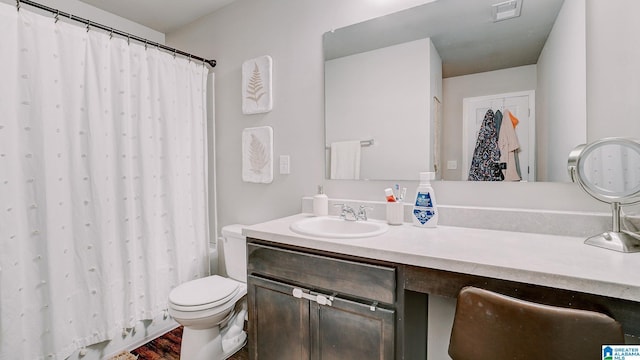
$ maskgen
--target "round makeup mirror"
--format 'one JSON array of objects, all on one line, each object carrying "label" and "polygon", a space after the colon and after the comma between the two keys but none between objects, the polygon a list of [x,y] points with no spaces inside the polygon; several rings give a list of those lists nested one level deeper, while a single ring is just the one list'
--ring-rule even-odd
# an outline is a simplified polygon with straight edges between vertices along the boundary
[{"label": "round makeup mirror", "polygon": [[569,154],[568,169],[571,180],[578,183],[588,194],[601,201],[611,204],[613,220],[612,230],[589,238],[584,242],[588,244],[622,252],[640,252],[640,234],[626,230],[620,228],[620,205],[632,204],[640,202],[640,141],[628,138],[606,138],[586,145],[579,145]]}]

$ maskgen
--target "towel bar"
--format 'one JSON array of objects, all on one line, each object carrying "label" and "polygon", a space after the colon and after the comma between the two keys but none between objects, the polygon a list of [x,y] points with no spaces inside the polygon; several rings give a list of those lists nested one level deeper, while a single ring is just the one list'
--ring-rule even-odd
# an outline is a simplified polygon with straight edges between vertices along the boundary
[{"label": "towel bar", "polygon": [[[360,141],[360,144],[362,147],[366,147],[371,146],[375,144],[374,139],[369,139],[371,140],[364,140]],[[330,145],[326,145],[325,147],[326,149],[330,149],[331,148]]]}]

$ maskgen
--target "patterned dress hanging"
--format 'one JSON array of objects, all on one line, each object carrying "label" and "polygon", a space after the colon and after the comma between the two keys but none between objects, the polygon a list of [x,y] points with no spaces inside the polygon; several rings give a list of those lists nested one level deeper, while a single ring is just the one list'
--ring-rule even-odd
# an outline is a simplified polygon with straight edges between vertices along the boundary
[{"label": "patterned dress hanging", "polygon": [[498,145],[498,135],[494,117],[494,112],[489,108],[484,117],[483,122],[479,131],[477,140],[470,168],[468,181],[501,181],[504,179],[500,167],[500,153]]}]

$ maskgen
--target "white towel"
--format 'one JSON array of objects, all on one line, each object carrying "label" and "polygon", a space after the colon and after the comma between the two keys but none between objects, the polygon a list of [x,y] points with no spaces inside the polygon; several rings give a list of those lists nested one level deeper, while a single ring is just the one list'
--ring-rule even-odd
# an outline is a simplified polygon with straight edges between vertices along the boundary
[{"label": "white towel", "polygon": [[361,147],[360,141],[344,141],[340,142],[331,143],[331,179],[360,179],[360,173]]}]

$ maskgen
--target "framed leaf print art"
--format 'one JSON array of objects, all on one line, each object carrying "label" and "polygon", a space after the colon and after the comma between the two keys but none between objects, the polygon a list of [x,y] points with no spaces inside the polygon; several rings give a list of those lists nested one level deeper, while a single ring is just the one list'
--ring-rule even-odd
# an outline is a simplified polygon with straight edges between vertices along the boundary
[{"label": "framed leaf print art", "polygon": [[243,114],[252,114],[263,113],[271,111],[273,106],[272,95],[272,58],[269,56],[262,56],[244,62],[242,66],[242,108]]},{"label": "framed leaf print art", "polygon": [[246,182],[261,183],[271,183],[273,180],[273,129],[269,126],[262,126],[264,127],[245,128],[242,134],[242,180]]}]

